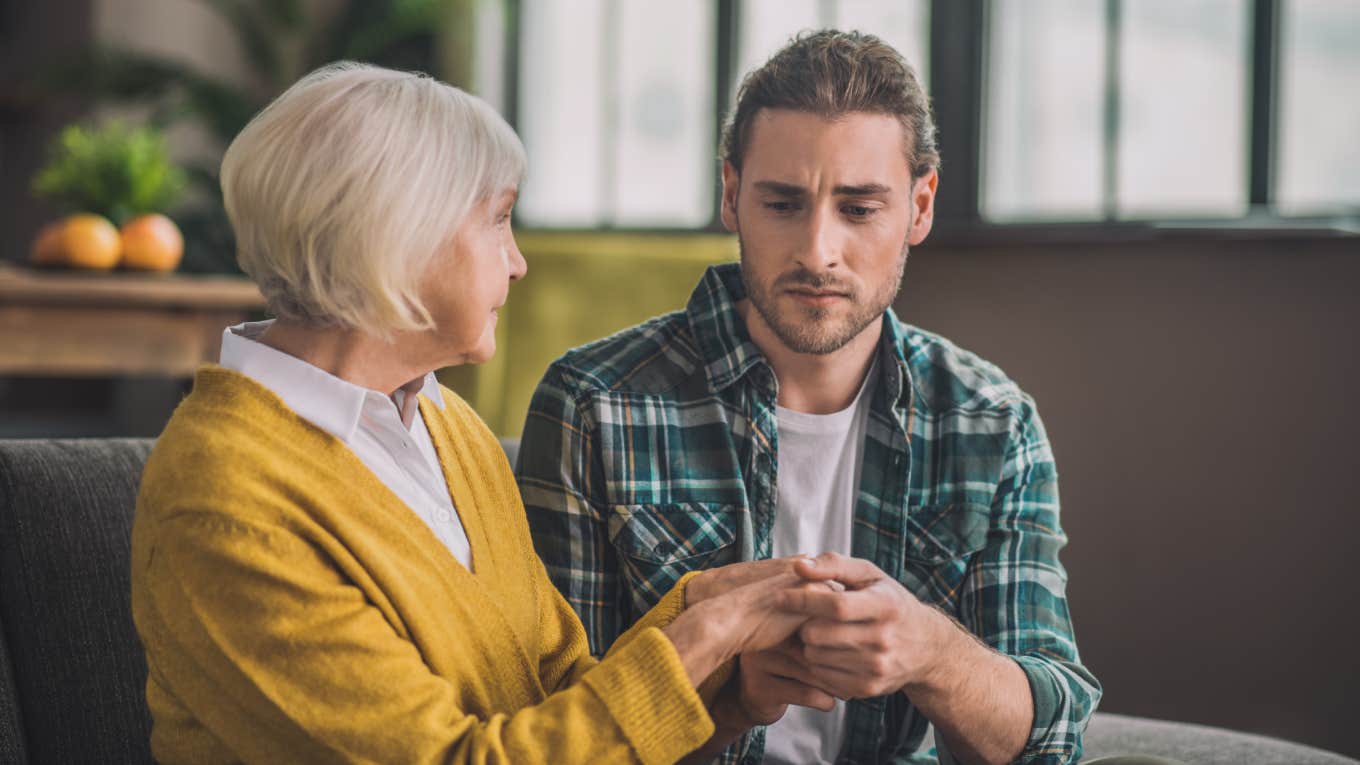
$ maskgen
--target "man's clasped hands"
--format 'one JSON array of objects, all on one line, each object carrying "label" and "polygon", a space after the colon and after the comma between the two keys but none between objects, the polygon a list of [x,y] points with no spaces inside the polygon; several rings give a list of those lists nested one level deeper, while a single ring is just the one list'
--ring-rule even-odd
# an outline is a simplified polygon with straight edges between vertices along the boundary
[{"label": "man's clasped hands", "polygon": [[801,556],[738,563],[707,570],[689,579],[685,592],[685,611],[697,616],[702,611],[705,623],[734,637],[729,654],[719,660],[737,659],[738,671],[715,708],[715,718],[723,705],[736,723],[768,725],[781,718],[790,704],[830,711],[836,700],[886,695],[927,681],[941,651],[957,633],[955,625],[945,614],[919,600],[870,561],[828,553],[817,557]]}]

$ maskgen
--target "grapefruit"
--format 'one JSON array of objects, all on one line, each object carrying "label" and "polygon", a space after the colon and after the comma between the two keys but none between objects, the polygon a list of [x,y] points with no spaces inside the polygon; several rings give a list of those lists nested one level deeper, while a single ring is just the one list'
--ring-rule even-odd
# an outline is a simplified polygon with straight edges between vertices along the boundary
[{"label": "grapefruit", "polygon": [[117,264],[122,253],[122,242],[117,228],[105,218],[97,214],[81,213],[67,217],[61,225],[60,241],[64,256],[63,261],[68,265],[78,268],[101,270],[111,269]]},{"label": "grapefruit", "polygon": [[183,256],[184,244],[180,230],[172,220],[162,214],[144,214],[128,220],[121,229],[122,251],[122,265],[128,268],[167,272],[175,269]]},{"label": "grapefruit", "polygon": [[59,264],[64,258],[62,235],[63,222],[57,220],[42,227],[35,238],[30,255],[30,262],[35,265],[44,266]]}]

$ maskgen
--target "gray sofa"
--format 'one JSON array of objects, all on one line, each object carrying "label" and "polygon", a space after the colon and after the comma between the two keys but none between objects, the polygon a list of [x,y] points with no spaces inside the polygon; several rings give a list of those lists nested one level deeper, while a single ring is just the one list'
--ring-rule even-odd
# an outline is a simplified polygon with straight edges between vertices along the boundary
[{"label": "gray sofa", "polygon": [[[152,444],[150,440],[0,440],[0,763],[149,763],[149,720],[143,693],[146,665],[131,621],[128,566],[132,512],[139,475]],[[1284,741],[1219,729],[1098,713],[1086,736],[1087,757],[1136,753],[1175,758],[1192,765],[1317,765],[1357,763],[1347,758]]]}]

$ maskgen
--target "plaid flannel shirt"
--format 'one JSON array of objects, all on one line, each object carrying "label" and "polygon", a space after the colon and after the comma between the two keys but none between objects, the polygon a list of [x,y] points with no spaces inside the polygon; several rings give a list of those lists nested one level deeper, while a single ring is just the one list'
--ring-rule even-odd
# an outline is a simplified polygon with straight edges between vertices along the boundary
[{"label": "plaid flannel shirt", "polygon": [[[690,570],[769,557],[777,493],[777,382],[733,307],[745,294],[737,263],[710,267],[685,308],[567,353],[549,368],[531,401],[516,471],[536,546],[553,581],[580,616],[597,656]],[[1027,675],[1034,702],[1034,724],[1019,763],[1070,763],[1080,758],[1082,733],[1101,695],[1099,683],[1079,661],[1065,597],[1066,574],[1057,557],[1066,540],[1059,524],[1057,477],[1048,441],[1031,399],[994,366],[930,333],[901,324],[890,310],[884,317],[877,384],[871,405],[852,535],[853,556],[871,561],[924,602],[940,606],[985,643],[1015,660]],[[849,701],[841,763],[934,762],[938,754],[923,743],[929,723],[902,693]],[[724,752],[721,762],[759,763],[763,755],[763,729],[755,729]]]}]

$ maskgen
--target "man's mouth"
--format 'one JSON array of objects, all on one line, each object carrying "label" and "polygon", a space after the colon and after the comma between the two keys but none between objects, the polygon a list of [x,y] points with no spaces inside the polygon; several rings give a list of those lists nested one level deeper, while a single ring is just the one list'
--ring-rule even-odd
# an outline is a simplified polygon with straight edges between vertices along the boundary
[{"label": "man's mouth", "polygon": [[791,296],[803,302],[815,305],[828,305],[837,301],[848,298],[847,293],[836,291],[811,289],[803,288],[793,288],[785,291]]}]

